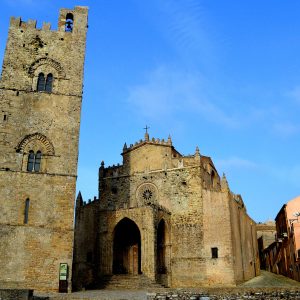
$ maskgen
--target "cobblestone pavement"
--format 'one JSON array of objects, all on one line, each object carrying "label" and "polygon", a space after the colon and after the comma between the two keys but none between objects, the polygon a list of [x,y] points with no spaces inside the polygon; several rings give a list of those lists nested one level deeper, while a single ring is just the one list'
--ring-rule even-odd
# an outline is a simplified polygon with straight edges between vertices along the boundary
[{"label": "cobblestone pavement", "polygon": [[261,275],[258,276],[238,286],[240,287],[253,288],[264,288],[264,287],[268,288],[272,288],[276,287],[283,288],[293,287],[297,288],[297,286],[300,290],[300,282],[291,279],[287,277],[281,275],[277,275],[273,273],[261,270]]},{"label": "cobblestone pavement", "polygon": [[[78,292],[70,294],[60,294],[38,295],[41,296],[48,296],[50,300],[80,300],[78,299],[93,300],[147,300],[147,291],[145,290],[137,291],[139,290],[107,290],[98,290],[86,291]],[[264,271],[261,271],[261,275],[258,276],[242,284],[235,288],[230,289],[231,291],[235,291],[239,290],[260,288],[272,289],[276,288],[281,289],[287,289],[291,288],[300,290],[300,283],[283,276]],[[223,289],[211,289],[215,291],[219,290],[219,294]],[[192,289],[195,290],[201,290],[200,288],[198,289]],[[204,290],[209,291],[209,288]],[[166,289],[167,291],[172,289]],[[151,292],[155,292],[152,289]],[[39,299],[45,299],[44,297]]]},{"label": "cobblestone pavement", "polygon": [[147,291],[129,290],[90,290],[88,291],[77,292],[70,294],[55,294],[39,295],[40,297],[43,296],[42,298],[37,298],[40,299],[48,299],[43,297],[48,296],[50,300],[75,300],[79,299],[92,300],[147,300]]}]

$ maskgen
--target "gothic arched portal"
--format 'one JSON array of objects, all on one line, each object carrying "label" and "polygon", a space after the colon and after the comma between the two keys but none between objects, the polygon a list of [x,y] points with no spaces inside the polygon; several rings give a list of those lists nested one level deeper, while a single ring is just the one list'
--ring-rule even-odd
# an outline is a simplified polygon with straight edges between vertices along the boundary
[{"label": "gothic arched portal", "polygon": [[141,238],[140,231],[137,225],[131,220],[127,218],[124,218],[117,224],[114,231],[113,250],[113,274],[141,274]]},{"label": "gothic arched portal", "polygon": [[157,273],[160,274],[165,274],[167,270],[166,263],[166,227],[164,219],[161,219],[161,220],[158,225],[157,232]]}]

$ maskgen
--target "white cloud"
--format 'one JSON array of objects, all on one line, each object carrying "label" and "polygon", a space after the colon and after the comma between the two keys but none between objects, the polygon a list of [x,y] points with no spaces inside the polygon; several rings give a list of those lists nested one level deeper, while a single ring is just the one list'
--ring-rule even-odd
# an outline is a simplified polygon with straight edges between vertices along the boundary
[{"label": "white cloud", "polygon": [[211,97],[207,91],[205,78],[198,73],[191,73],[170,68],[164,66],[160,66],[149,74],[143,84],[137,85],[129,88],[129,94],[128,101],[131,106],[135,109],[137,113],[149,119],[158,120],[162,118],[180,118],[180,114],[195,113],[210,122],[232,127],[238,126],[237,121],[218,106],[210,99]]},{"label": "white cloud", "polygon": [[214,55],[213,42],[214,34],[212,34],[209,24],[209,15],[206,11],[200,0],[158,0],[153,2],[156,3],[158,9],[162,14],[165,25],[161,27],[165,32],[166,37],[185,58],[190,59],[192,56],[194,60],[200,61],[203,65],[211,62]]},{"label": "white cloud", "polygon": [[256,169],[259,167],[257,163],[254,162],[249,160],[237,157],[229,157],[231,158],[223,159],[219,159],[215,160],[215,162],[219,169],[223,169],[224,170],[240,168],[245,169]]}]

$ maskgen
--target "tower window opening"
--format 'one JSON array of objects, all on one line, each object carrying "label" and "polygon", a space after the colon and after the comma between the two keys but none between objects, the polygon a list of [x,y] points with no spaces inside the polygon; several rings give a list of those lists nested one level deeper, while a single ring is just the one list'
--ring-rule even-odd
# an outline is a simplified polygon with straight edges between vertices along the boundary
[{"label": "tower window opening", "polygon": [[29,210],[30,201],[28,197],[25,202],[24,217],[24,224],[28,224]]},{"label": "tower window opening", "polygon": [[211,248],[212,259],[213,258],[218,258],[218,248],[216,247],[215,247]]},{"label": "tower window opening", "polygon": [[212,187],[215,187],[216,185],[216,175],[214,171],[212,169],[211,176],[211,181]]},{"label": "tower window opening", "polygon": [[51,91],[52,93],[52,84],[53,80],[53,76],[51,73],[47,75],[47,77],[45,87],[45,91],[50,93]]},{"label": "tower window opening", "polygon": [[34,152],[35,151],[30,150],[28,156],[27,171],[32,172],[39,172],[40,170],[41,161],[42,155],[41,151],[37,151],[36,155]]},{"label": "tower window opening", "polygon": [[4,114],[3,119],[3,121],[7,121],[7,116],[8,115]]},{"label": "tower window opening", "polygon": [[34,168],[35,172],[39,172],[40,171],[41,159],[41,151],[37,151],[36,155],[35,156],[35,161]]},{"label": "tower window opening", "polygon": [[46,79],[44,73],[40,73],[38,76],[37,87],[37,91],[45,91],[49,93],[53,92],[52,91],[53,81],[53,74],[49,73],[46,77]]},{"label": "tower window opening", "polygon": [[66,16],[65,31],[66,32],[72,32],[73,30],[74,18],[72,13],[68,13]]},{"label": "tower window opening", "polygon": [[40,73],[38,76],[37,89],[37,91],[44,91],[45,89],[45,78],[44,73]]},{"label": "tower window opening", "polygon": [[30,151],[29,152],[28,158],[27,171],[31,172],[34,171],[34,165],[35,155],[33,151],[32,150]]}]

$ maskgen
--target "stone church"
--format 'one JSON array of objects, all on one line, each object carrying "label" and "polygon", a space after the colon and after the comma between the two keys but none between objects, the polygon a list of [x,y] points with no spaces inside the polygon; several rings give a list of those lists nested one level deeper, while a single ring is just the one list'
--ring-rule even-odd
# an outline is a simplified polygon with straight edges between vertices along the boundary
[{"label": "stone church", "polygon": [[225,175],[221,179],[210,157],[202,155],[197,147],[194,155],[184,156],[176,150],[170,137],[166,140],[150,138],[146,131],[145,138],[129,146],[125,144],[122,151],[123,165],[106,167],[102,161],[99,171],[99,196],[86,204],[79,193],[76,203],[76,213],[73,270],[73,283],[75,289],[97,286],[111,277],[115,279],[121,274],[143,276],[154,282],[170,287],[234,286],[259,274],[259,267],[255,222],[248,216],[241,196],[233,194],[230,190]]},{"label": "stone church", "polygon": [[71,290],[72,284],[75,289],[86,287],[96,287],[113,276],[134,276],[172,287],[209,286],[233,286],[258,274],[259,267],[256,240],[255,223],[247,214],[241,196],[232,193],[224,175],[221,179],[211,159],[201,154],[197,147],[194,155],[184,156],[174,148],[170,136],[166,141],[150,138],[147,131],[143,140],[129,146],[123,145],[123,165],[107,167],[102,163],[99,169],[99,196],[85,204],[80,194],[76,201],[76,220],[74,228],[74,203],[76,187],[79,133],[88,9],[78,6],[73,9],[60,9],[57,31],[52,29],[49,23],[44,23],[41,29],[36,27],[36,21],[25,22],[18,18],[11,18],[0,83],[0,284],[3,288],[23,288],[45,291]]}]

